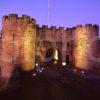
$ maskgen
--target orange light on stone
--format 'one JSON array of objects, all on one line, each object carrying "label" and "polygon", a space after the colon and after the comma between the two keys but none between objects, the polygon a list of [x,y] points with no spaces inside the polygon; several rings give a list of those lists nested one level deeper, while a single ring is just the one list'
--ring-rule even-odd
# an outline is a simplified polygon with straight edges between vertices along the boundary
[{"label": "orange light on stone", "polygon": [[56,49],[54,55],[54,61],[55,59],[54,64],[57,64],[57,62],[59,59],[58,55],[58,51]]},{"label": "orange light on stone", "polygon": [[58,52],[59,51],[55,50],[54,59],[56,60],[60,59],[58,57]]},{"label": "orange light on stone", "polygon": [[35,67],[35,45],[36,33],[35,28],[34,30],[31,23],[26,30],[24,36],[24,59],[23,70],[28,71],[33,70]]},{"label": "orange light on stone", "polygon": [[75,39],[75,46],[74,53],[75,61],[75,65],[77,68],[84,69],[88,69],[88,59],[89,45],[89,39],[87,33],[88,33],[86,29],[82,27],[80,29],[76,30],[76,32],[75,36],[76,34]]}]

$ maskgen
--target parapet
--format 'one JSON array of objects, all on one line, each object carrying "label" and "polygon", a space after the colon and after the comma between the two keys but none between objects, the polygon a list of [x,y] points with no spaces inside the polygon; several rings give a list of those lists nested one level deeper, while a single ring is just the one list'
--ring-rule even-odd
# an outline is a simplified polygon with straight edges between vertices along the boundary
[{"label": "parapet", "polygon": [[75,27],[77,28],[82,28],[82,24],[80,24]]},{"label": "parapet", "polygon": [[87,28],[92,27],[92,24],[86,24],[85,27]]},{"label": "parapet", "polygon": [[88,29],[92,29],[93,27],[97,27],[97,25],[95,26],[91,24],[85,24],[85,26],[83,26],[80,24],[81,25],[77,25],[76,28],[77,29],[84,28]]},{"label": "parapet", "polygon": [[72,31],[74,31],[76,28],[77,27],[72,27]]},{"label": "parapet", "polygon": [[32,24],[36,24],[36,20],[33,18],[30,20]]},{"label": "parapet", "polygon": [[98,29],[99,29],[99,26],[95,24],[94,26],[93,24],[93,28]]},{"label": "parapet", "polygon": [[23,15],[20,17],[19,18],[17,14],[9,14],[8,16],[4,15],[6,16],[3,16],[2,21],[2,27],[4,31],[5,29],[14,31],[18,28],[17,27],[23,28],[21,29],[24,30],[28,27],[27,26],[35,28],[33,27],[36,27],[36,20],[32,18],[31,20],[30,17],[26,15]]},{"label": "parapet", "polygon": [[9,14],[9,19],[13,19],[11,18],[16,19],[18,18],[18,15],[16,14]]},{"label": "parapet", "polygon": [[48,29],[48,26],[46,25],[42,25],[42,29]]},{"label": "parapet", "polygon": [[6,21],[4,20],[8,19],[8,15],[7,17],[6,15],[2,17],[2,21]]},{"label": "parapet", "polygon": [[30,17],[26,15],[22,15],[22,19],[25,20],[29,21],[30,19]]},{"label": "parapet", "polygon": [[22,17],[18,17],[18,20],[22,20]]},{"label": "parapet", "polygon": [[50,29],[52,30],[56,30],[56,26],[51,26]]},{"label": "parapet", "polygon": [[59,30],[62,31],[64,30],[64,27],[59,27]]},{"label": "parapet", "polygon": [[72,30],[72,28],[66,28],[66,31],[71,32]]},{"label": "parapet", "polygon": [[39,27],[40,29],[39,24],[36,24],[36,28],[39,29]]},{"label": "parapet", "polygon": [[22,25],[22,18],[20,17],[18,17],[17,22],[18,26]]},{"label": "parapet", "polygon": [[97,25],[93,25],[93,31],[95,31],[96,35],[99,36],[99,26]]},{"label": "parapet", "polygon": [[7,19],[11,20],[14,19],[18,19],[18,15],[16,14],[10,14],[7,16],[8,15],[3,16],[2,21],[5,21]]},{"label": "parapet", "polygon": [[[5,25],[8,24],[10,25],[7,25],[7,27],[11,25],[10,24],[12,24],[11,27],[11,29],[14,24],[16,28],[17,25],[18,27],[23,25],[23,28],[25,26],[26,28],[28,24],[31,24],[32,27],[32,24],[34,28],[35,27],[40,30],[40,29],[43,30],[48,30],[48,29],[52,31],[55,31],[53,30],[58,31],[62,32],[63,31],[70,32],[74,31],[73,32],[77,29],[79,29],[83,28],[89,30],[87,29],[91,30],[92,29],[94,31],[98,32],[99,30],[99,26],[97,25],[87,24],[84,26],[82,26],[82,24],[75,26],[77,27],[70,28],[66,28],[66,29],[65,31],[64,27],[59,27],[57,30],[56,26],[51,26],[49,29],[47,25],[42,25],[42,27],[39,27],[39,25],[36,25],[36,20],[32,18],[31,20],[30,17],[31,16],[23,15],[21,16],[23,17],[18,17],[18,15],[16,14],[9,14],[9,16],[5,16],[7,15],[3,16],[2,20],[4,27],[2,28],[5,28]],[[11,19],[12,20],[13,19],[14,20],[10,23],[9,23]]]},{"label": "parapet", "polygon": [[26,15],[22,15],[23,25],[27,26],[28,23],[30,23],[30,17]]}]

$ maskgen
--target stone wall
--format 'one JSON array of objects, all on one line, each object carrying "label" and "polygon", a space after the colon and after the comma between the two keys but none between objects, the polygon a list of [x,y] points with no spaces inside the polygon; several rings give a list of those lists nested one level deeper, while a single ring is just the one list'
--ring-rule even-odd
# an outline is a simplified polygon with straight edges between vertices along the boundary
[{"label": "stone wall", "polygon": [[[90,68],[88,65],[93,64],[89,56],[90,52],[90,51],[97,57],[98,54],[96,53],[97,51],[98,40],[96,41],[95,42],[95,38],[93,42],[90,41],[95,37],[97,37],[98,39],[99,33],[99,29],[97,25],[86,24],[85,26],[79,25],[75,27],[71,28],[64,29],[64,27],[61,27],[57,28],[54,26],[49,27],[45,25],[44,24],[41,28],[39,25],[37,25],[35,20],[30,18],[29,16],[23,15],[21,16],[23,17],[17,17],[19,16],[15,14],[11,14],[8,16],[3,16],[2,21],[2,36],[0,40],[0,45],[1,51],[0,58],[1,76],[4,77],[8,78],[10,77],[12,72],[17,65],[20,65],[26,71],[28,71],[35,68],[35,57],[36,55],[40,55],[41,60],[41,64],[45,63],[47,59],[46,58],[46,54],[47,50],[53,48],[54,50],[58,50],[59,54],[59,60],[64,62],[66,61],[71,63],[78,68],[85,69],[87,69],[86,70]],[[38,44],[39,42],[39,46]]]},{"label": "stone wall", "polygon": [[[36,25],[36,21],[34,19],[30,19],[30,17],[25,15],[22,15],[22,17],[19,17],[15,14],[11,14],[8,16],[4,16],[2,19],[2,49],[1,47],[2,51],[1,54],[2,58],[1,56],[2,61],[1,66],[1,76],[4,77],[8,78],[11,77],[12,72],[15,68],[17,66],[24,66],[25,68],[25,65],[28,66],[28,62],[26,62],[26,54],[29,58],[29,54],[31,57],[32,54],[33,60],[29,63],[32,63],[32,66],[34,70],[35,62],[35,56],[33,58],[33,54],[35,55],[35,43],[36,31],[35,27]],[[26,47],[28,46],[29,45],[29,47],[27,50],[31,49],[30,50],[33,52],[30,54],[30,51],[26,51]],[[27,40],[28,38],[30,43],[28,44],[26,42],[26,38]],[[30,42],[31,43],[33,44],[31,48]],[[29,39],[30,37],[33,39]],[[34,65],[33,63],[34,61]],[[26,71],[26,68],[25,69]]]},{"label": "stone wall", "polygon": [[74,53],[75,66],[82,69],[86,69],[87,70],[93,68],[90,66],[94,66],[93,65],[96,61],[96,59],[94,55],[97,55],[97,47],[98,49],[97,45],[97,41],[96,41],[98,38],[99,37],[98,32],[98,26],[96,25],[91,26],[93,25],[91,24],[86,24],[85,26],[79,25],[78,25],[74,31],[74,39],[75,37],[74,42],[74,48],[73,53],[74,51],[73,55]]}]

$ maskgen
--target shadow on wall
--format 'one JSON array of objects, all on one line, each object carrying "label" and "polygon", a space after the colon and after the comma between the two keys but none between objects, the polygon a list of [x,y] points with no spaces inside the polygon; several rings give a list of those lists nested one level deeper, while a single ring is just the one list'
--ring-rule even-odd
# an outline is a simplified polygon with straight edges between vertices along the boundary
[{"label": "shadow on wall", "polygon": [[23,71],[22,67],[19,63],[19,65],[16,65],[14,71],[13,69],[12,75],[8,82],[7,87],[8,90],[16,89],[20,87],[21,87],[23,80],[25,80],[25,77],[27,80],[27,76],[32,76],[33,70],[26,72],[27,71]]}]

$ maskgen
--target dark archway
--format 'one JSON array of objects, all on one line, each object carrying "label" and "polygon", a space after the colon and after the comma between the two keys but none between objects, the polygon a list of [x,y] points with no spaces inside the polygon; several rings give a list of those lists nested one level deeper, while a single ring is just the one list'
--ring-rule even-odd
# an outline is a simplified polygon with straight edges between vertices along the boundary
[{"label": "dark archway", "polygon": [[[57,45],[55,45],[55,43],[52,42],[49,42],[49,41],[42,41],[42,44],[43,46],[41,46],[42,47],[42,49],[41,49],[41,55],[43,55],[45,59],[44,63],[47,63],[52,61],[55,61],[56,60],[54,56],[55,56],[55,50],[57,50],[58,51],[58,63],[61,63],[61,53],[60,50],[57,48]],[[44,55],[43,55],[44,52]],[[45,48],[43,49],[43,48]],[[45,50],[44,49],[45,49]],[[44,50],[44,51],[43,51]]]},{"label": "dark archway", "polygon": [[66,63],[69,64],[70,63],[69,59],[69,55],[66,55]]},{"label": "dark archway", "polygon": [[46,50],[46,62],[49,62],[54,60],[53,56],[54,58],[54,49],[55,48],[51,47],[50,48]]},{"label": "dark archway", "polygon": [[52,57],[53,53],[54,53],[54,49],[53,48],[49,48],[46,52],[46,59],[48,57]]}]

